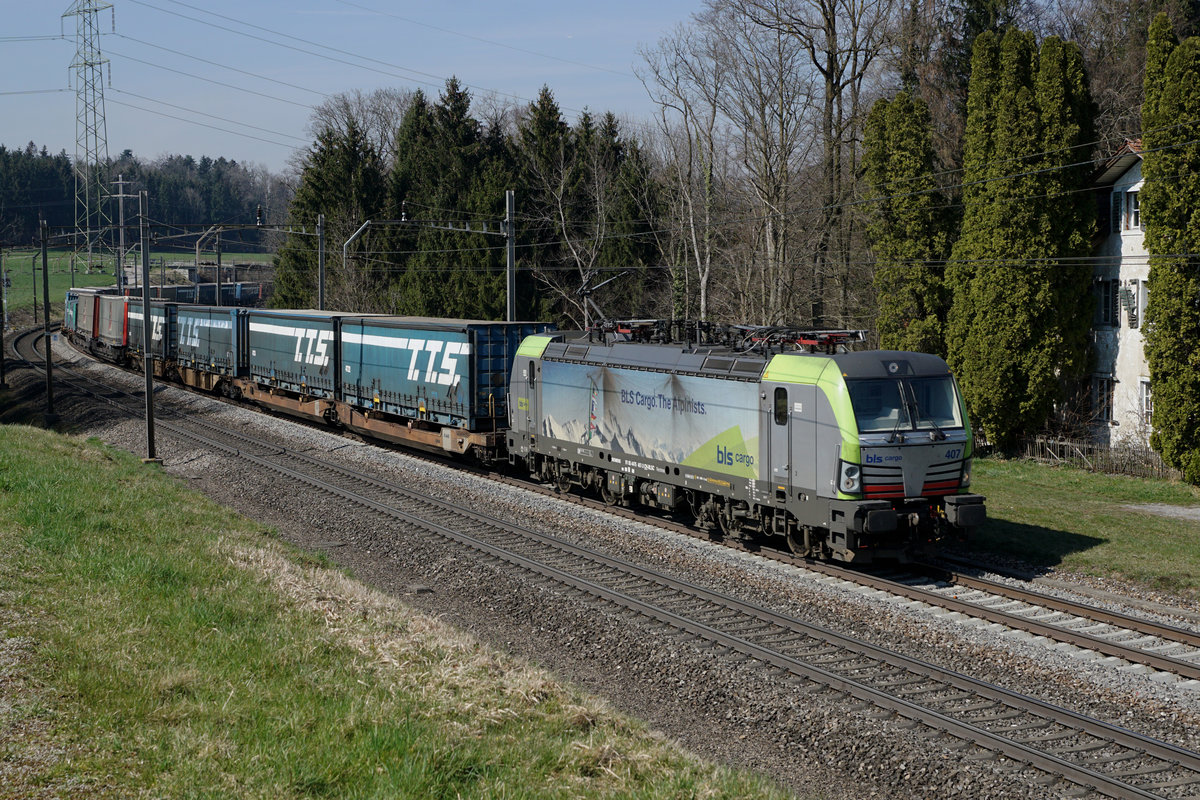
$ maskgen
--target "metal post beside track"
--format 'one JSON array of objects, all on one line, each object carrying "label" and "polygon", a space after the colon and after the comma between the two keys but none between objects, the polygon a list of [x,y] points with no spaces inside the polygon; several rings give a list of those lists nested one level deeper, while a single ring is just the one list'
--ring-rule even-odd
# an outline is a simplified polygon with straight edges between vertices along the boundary
[{"label": "metal post beside track", "polygon": [[0,248],[0,306],[2,306],[2,313],[0,313],[0,392],[8,388],[5,375],[6,359],[4,345],[4,333],[8,323],[7,303],[8,287],[8,275],[4,268],[4,255],[3,248]]},{"label": "metal post beside track", "polygon": [[516,285],[515,262],[515,195],[513,190],[507,190],[505,195],[506,209],[505,227],[506,245],[506,317],[508,322],[516,322]]},{"label": "metal post beside track", "polygon": [[156,455],[154,432],[153,369],[153,356],[151,342],[152,328],[149,292],[150,268],[148,222],[147,218],[148,208],[148,192],[143,190],[139,196],[140,229],[142,248],[142,266],[143,282],[142,303],[143,325],[143,355],[145,378],[145,388],[147,457],[143,459],[143,463],[163,463]]},{"label": "metal post beside track", "polygon": [[221,233],[218,229],[215,239],[216,267],[216,300],[215,305],[219,307],[223,305],[221,298],[222,288],[222,262],[221,239]]},{"label": "metal post beside track", "polygon": [[325,268],[325,217],[323,213],[318,215],[317,224],[318,250],[318,310],[324,310]]},{"label": "metal post beside track", "polygon": [[48,426],[53,425],[58,419],[54,411],[53,385],[52,378],[52,345],[51,336],[48,270],[48,223],[43,217],[40,221],[41,254],[42,260],[43,284],[43,344],[45,352],[46,398],[46,411],[44,415],[44,423]]}]

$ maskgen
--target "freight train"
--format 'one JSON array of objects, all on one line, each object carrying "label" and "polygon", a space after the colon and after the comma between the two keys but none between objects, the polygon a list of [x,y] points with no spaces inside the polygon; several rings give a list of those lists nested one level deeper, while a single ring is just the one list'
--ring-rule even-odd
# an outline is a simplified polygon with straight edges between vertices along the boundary
[{"label": "freight train", "polygon": [[651,507],[688,518],[714,535],[754,542],[773,540],[807,556],[858,563],[926,555],[946,538],[963,536],[986,519],[984,497],[970,492],[973,439],[961,393],[944,361],[933,355],[894,351],[850,351],[851,332],[809,332],[670,325],[653,322],[600,326],[586,333],[558,332],[545,323],[454,320],[312,311],[202,306],[158,300],[151,302],[152,332],[149,348],[143,343],[141,304],[123,297],[68,293],[65,332],[77,345],[111,361],[139,367],[149,354],[156,376],[392,442],[509,464],[565,491],[574,487],[597,492],[607,504]]}]

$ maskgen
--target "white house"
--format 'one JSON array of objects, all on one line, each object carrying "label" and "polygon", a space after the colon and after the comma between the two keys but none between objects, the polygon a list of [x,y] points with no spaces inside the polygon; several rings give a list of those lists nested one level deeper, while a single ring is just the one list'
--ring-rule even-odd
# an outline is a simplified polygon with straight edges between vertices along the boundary
[{"label": "white house", "polygon": [[1092,333],[1094,356],[1091,390],[1092,427],[1096,439],[1112,444],[1146,444],[1150,431],[1151,391],[1149,371],[1144,352],[1142,331],[1146,304],[1149,264],[1140,212],[1139,193],[1142,186],[1141,141],[1129,141],[1103,166],[1095,181],[1100,220],[1093,274],[1093,291],[1096,301]]}]

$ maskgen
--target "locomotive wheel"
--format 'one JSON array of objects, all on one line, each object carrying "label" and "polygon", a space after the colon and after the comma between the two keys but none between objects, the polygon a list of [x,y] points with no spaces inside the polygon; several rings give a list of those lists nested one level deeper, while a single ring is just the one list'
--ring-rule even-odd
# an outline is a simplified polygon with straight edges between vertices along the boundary
[{"label": "locomotive wheel", "polygon": [[555,484],[558,491],[562,493],[566,493],[570,490],[571,484],[571,476],[564,466],[560,468],[556,475]]},{"label": "locomotive wheel", "polygon": [[610,490],[607,479],[602,479],[600,486],[600,492],[603,502],[608,506],[614,506],[618,504],[620,500],[619,494]]},{"label": "locomotive wheel", "polygon": [[738,538],[741,534],[741,526],[735,517],[734,519],[732,505],[725,503],[720,506],[716,514],[721,532],[726,538]]}]

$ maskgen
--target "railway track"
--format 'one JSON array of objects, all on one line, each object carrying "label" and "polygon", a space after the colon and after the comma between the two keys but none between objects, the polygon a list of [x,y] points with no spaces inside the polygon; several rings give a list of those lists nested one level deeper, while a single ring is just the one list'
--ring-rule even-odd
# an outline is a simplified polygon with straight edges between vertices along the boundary
[{"label": "railway track", "polygon": [[[968,618],[1073,647],[1075,656],[1088,659],[1087,653],[1113,660],[1114,666],[1138,665],[1177,677],[1200,689],[1200,632],[1056,597],[1029,589],[979,578],[932,565],[912,565],[910,570],[873,573],[803,558],[776,549],[748,547],[737,540],[726,540],[724,544],[875,592],[882,592],[894,598],[944,609],[960,622]],[[710,540],[710,534],[688,525],[660,516],[651,517],[575,493],[563,494],[551,486],[537,485],[499,473],[482,473],[495,480],[558,497],[583,506],[655,525],[695,538]]]},{"label": "railway track", "polygon": [[[1177,798],[1200,795],[1200,753],[915,659],[631,563],[521,527],[324,460],[198,420],[174,417],[165,410],[158,424],[174,435],[235,457],[421,533],[474,551],[478,557],[562,592],[578,593],[655,633],[693,642],[696,647],[718,649],[771,667],[775,678],[822,686],[902,718],[930,738],[952,737],[965,757],[1001,756],[1042,771],[1050,782],[1064,779],[1084,791],[1122,798]],[[142,413],[142,395],[120,391],[66,367],[59,379],[137,417]],[[23,337],[13,344],[26,346],[29,339]]]}]

